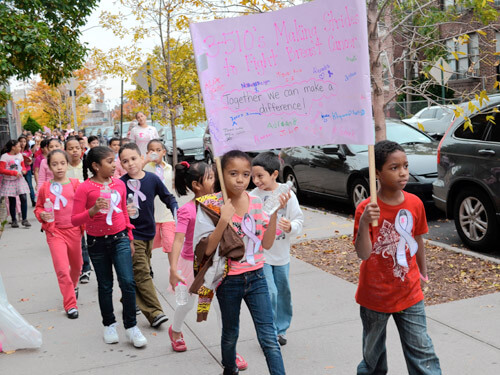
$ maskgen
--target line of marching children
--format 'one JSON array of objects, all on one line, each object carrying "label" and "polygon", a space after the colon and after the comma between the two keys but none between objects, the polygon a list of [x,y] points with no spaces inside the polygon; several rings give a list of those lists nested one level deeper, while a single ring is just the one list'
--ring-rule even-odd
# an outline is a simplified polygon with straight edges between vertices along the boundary
[{"label": "line of marching children", "polygon": [[[65,145],[66,152],[57,147],[48,153],[46,163],[50,176],[39,188],[35,213],[46,234],[62,296],[64,308],[69,318],[78,318],[78,281],[81,276],[83,233],[87,233],[86,246],[97,280],[104,341],[109,344],[117,343],[119,338],[112,300],[114,267],[122,294],[123,320],[127,340],[138,348],[148,343],[136,324],[136,310],[140,309],[152,327],[159,327],[168,320],[162,309],[152,279],[151,260],[152,248],[161,247],[169,256],[171,288],[185,282],[191,294],[186,304],[177,306],[168,334],[174,351],[185,351],[187,347],[182,332],[183,321],[196,304],[197,321],[206,320],[211,304],[215,307],[221,327],[221,351],[224,374],[235,374],[249,366],[236,350],[241,302],[245,301],[253,319],[259,343],[264,353],[270,374],[286,374],[280,347],[287,343],[286,333],[293,318],[289,277],[291,237],[299,234],[303,224],[303,215],[293,192],[281,195],[279,208],[269,217],[263,211],[263,204],[278,187],[279,160],[272,152],[263,153],[251,160],[247,154],[236,150],[228,152],[220,158],[227,197],[226,202],[215,187],[215,175],[212,167],[203,162],[192,163],[182,162],[175,166],[174,184],[178,195],[194,194],[194,198],[178,210],[176,200],[169,190],[172,186],[172,168],[163,161],[166,151],[162,141],[154,139],[148,143],[146,158],[135,143],[121,144],[119,139],[112,139],[109,147],[93,147],[88,151],[82,164],[78,138],[68,138]],[[427,333],[420,279],[428,280],[422,236],[427,230],[423,205],[415,196],[402,191],[408,180],[408,163],[403,149],[393,142],[376,144],[376,166],[379,182],[378,205],[365,201],[357,208],[355,224],[355,248],[362,262],[356,300],[360,304],[363,327],[363,359],[358,368],[358,374],[386,373],[385,328],[389,316],[393,315],[398,326],[410,374],[440,374],[439,362]],[[256,187],[252,192],[246,192],[252,177]],[[91,172],[90,178],[83,180],[84,168]],[[374,219],[382,222],[380,227],[369,226]]]}]

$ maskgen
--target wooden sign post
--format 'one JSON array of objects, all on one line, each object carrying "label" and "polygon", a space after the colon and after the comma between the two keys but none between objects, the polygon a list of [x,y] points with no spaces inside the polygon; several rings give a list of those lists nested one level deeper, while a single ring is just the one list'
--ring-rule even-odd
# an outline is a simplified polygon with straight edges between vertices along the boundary
[{"label": "wooden sign post", "polygon": [[[374,145],[368,145],[369,167],[369,174],[370,196],[370,202],[373,203],[377,203],[377,196],[376,177],[375,158]],[[379,221],[375,220],[371,222],[373,227],[377,227],[378,226],[378,222]]]}]

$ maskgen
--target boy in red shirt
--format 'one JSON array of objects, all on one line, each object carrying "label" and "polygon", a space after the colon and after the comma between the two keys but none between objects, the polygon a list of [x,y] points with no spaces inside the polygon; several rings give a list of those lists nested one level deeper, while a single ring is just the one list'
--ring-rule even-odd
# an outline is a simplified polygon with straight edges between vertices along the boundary
[{"label": "boy in red shirt", "polygon": [[[420,280],[428,281],[424,244],[422,235],[428,232],[424,206],[420,199],[414,195],[403,191],[409,179],[408,162],[403,148],[397,143],[390,141],[380,141],[375,146],[376,173],[379,184],[377,195],[377,203],[370,203],[369,198],[358,205],[356,210],[354,230],[355,248],[358,255],[363,261],[361,265],[356,300],[360,305],[360,313],[363,326],[363,359],[357,369],[357,375],[374,374],[386,374],[388,370],[386,351],[386,328],[389,317],[393,316],[398,329],[409,374],[441,374],[440,365],[431,340],[427,333],[426,318]],[[374,227],[370,225],[373,220],[378,220],[378,226]]]}]

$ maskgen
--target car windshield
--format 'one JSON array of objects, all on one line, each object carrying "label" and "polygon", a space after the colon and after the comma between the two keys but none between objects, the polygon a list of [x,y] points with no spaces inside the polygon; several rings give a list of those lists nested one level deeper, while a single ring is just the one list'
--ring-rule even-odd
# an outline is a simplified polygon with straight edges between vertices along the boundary
[{"label": "car windshield", "polygon": [[[205,133],[205,128],[203,127],[199,127],[198,125],[198,127],[187,129],[176,128],[176,138],[179,139],[199,138],[203,137],[204,131]],[[171,141],[172,139],[172,134],[170,130],[170,128],[167,133],[167,140]]]},{"label": "car windshield", "polygon": [[[396,123],[387,122],[386,125],[387,139],[398,143],[402,145],[407,144],[432,143],[433,139],[429,137],[417,130],[410,126],[400,124]],[[368,149],[366,145],[348,145],[355,153],[364,152]]]}]

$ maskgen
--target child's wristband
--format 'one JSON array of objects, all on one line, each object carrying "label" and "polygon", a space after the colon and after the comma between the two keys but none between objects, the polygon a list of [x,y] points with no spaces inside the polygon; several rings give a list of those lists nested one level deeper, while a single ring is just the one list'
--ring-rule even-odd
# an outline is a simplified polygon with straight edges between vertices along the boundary
[{"label": "child's wristband", "polygon": [[425,278],[420,272],[420,279],[425,282],[428,282],[429,280],[428,274]]}]

